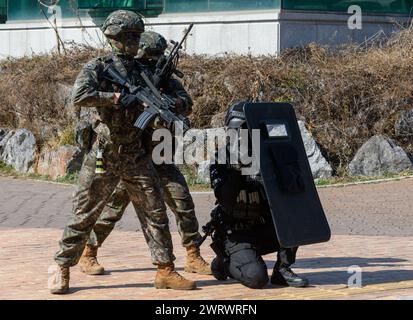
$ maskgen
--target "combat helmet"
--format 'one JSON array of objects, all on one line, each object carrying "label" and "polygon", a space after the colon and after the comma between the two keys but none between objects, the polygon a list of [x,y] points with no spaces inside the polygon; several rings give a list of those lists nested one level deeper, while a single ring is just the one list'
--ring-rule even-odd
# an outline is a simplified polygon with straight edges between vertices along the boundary
[{"label": "combat helmet", "polygon": [[141,36],[139,45],[139,49],[137,57],[140,58],[144,57],[145,53],[147,55],[160,55],[164,53],[164,52],[167,48],[167,41],[161,34],[151,31],[145,31]]},{"label": "combat helmet", "polygon": [[105,36],[110,39],[117,39],[122,33],[129,32],[135,32],[140,33],[144,32],[144,23],[141,16],[136,13],[131,11],[122,10],[118,10],[111,13],[107,18],[103,24],[101,29]]}]

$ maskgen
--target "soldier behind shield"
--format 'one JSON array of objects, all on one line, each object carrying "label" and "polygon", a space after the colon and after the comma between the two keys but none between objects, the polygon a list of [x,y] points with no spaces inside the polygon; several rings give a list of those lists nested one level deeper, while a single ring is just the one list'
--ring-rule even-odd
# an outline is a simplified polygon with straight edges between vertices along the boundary
[{"label": "soldier behind shield", "polygon": [[[224,280],[228,277],[238,280],[245,286],[256,289],[263,288],[269,281],[266,265],[261,255],[277,252],[277,260],[271,278],[271,283],[284,286],[303,287],[308,286],[308,280],[299,276],[292,271],[291,266],[294,264],[298,248],[282,248],[277,240],[277,236],[271,216],[270,209],[260,175],[242,175],[241,171],[243,166],[239,164],[230,164],[229,154],[231,146],[227,144],[227,164],[212,163],[210,168],[211,182],[217,201],[218,206],[214,209],[212,222],[215,230],[212,235],[213,242],[212,247],[217,255],[211,265],[214,277],[219,280]],[[226,129],[238,130],[247,128],[243,107],[244,103],[237,103],[228,110],[225,122]]]}]

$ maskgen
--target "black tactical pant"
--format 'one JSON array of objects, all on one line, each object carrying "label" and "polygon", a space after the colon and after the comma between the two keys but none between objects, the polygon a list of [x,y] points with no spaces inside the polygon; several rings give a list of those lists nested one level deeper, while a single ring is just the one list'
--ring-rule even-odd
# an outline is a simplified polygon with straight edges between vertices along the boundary
[{"label": "black tactical pant", "polygon": [[[254,289],[262,289],[269,281],[266,264],[262,258],[260,250],[255,246],[247,242],[238,242],[227,239],[224,244],[225,248],[225,253],[228,258],[226,265],[219,263],[225,270],[228,276],[240,282],[247,287]],[[296,253],[299,248],[286,249],[285,247],[278,250],[275,268],[288,267],[295,263]],[[213,270],[217,265],[217,261],[216,260],[212,265]]]}]

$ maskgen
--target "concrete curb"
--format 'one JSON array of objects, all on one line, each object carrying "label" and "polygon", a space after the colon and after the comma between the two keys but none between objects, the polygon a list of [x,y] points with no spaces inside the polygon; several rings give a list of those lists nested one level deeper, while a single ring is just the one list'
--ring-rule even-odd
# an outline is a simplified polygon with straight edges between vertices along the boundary
[{"label": "concrete curb", "polygon": [[[370,184],[374,184],[390,182],[398,181],[408,179],[412,179],[413,175],[409,176],[392,178],[380,179],[366,181],[354,182],[338,184],[332,184],[320,186],[316,186],[317,189],[332,188],[338,188],[352,186]],[[74,186],[74,184],[56,182],[54,181],[48,181],[36,179],[14,177],[0,176],[0,178],[16,179],[21,180],[27,180],[51,184],[66,186]],[[190,194],[197,195],[208,195],[213,194],[213,191],[195,191]]]},{"label": "concrete curb", "polygon": [[375,184],[388,182],[399,181],[401,180],[413,178],[413,175],[409,176],[392,178],[379,179],[366,181],[354,182],[338,184],[333,184],[322,186],[318,186],[316,187],[321,189],[324,188],[331,188],[335,187],[335,188],[351,186],[369,184]]}]

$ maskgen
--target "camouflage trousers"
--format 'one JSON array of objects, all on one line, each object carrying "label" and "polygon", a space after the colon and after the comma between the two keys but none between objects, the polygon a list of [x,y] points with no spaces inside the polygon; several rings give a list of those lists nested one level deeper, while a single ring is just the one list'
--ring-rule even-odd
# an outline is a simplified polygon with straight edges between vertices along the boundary
[{"label": "camouflage trousers", "polygon": [[140,159],[135,155],[128,154],[104,153],[104,160],[107,173],[95,174],[96,160],[96,151],[91,151],[84,158],[79,176],[79,181],[74,193],[73,210],[60,242],[60,249],[55,256],[55,260],[59,265],[69,267],[77,264],[89,238],[91,232],[115,188],[122,182],[130,200],[135,206],[141,209],[141,220],[145,226],[145,236],[150,249],[153,263],[158,264],[171,263],[174,259],[172,241],[169,229],[169,223],[164,202],[162,200],[162,193],[160,187],[160,183],[149,154]]},{"label": "camouflage trousers", "polygon": [[[194,209],[194,203],[185,179],[183,175],[174,164],[165,165],[154,166],[161,181],[161,187],[163,192],[164,200],[175,215],[178,231],[181,237],[183,246],[187,247],[194,244],[201,236],[198,231],[199,226]],[[100,247],[113,229],[115,225],[122,217],[127,207],[131,201],[125,185],[121,182],[116,188],[105,207],[101,215],[93,228],[87,245]],[[150,237],[148,227],[144,218],[144,212],[141,206],[133,202],[134,208],[141,224],[143,233],[147,241]]]}]

